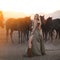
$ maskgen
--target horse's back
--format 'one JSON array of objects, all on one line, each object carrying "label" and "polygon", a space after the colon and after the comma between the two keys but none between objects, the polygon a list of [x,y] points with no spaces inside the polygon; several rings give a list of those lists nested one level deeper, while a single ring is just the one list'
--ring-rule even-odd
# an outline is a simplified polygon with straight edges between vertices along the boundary
[{"label": "horse's back", "polygon": [[16,19],[14,18],[9,18],[6,22],[6,28],[14,28],[16,25]]}]

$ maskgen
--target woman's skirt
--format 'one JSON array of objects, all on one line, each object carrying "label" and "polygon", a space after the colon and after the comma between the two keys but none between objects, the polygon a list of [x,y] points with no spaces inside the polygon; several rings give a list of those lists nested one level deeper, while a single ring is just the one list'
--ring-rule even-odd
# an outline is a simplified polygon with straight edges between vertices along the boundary
[{"label": "woman's skirt", "polygon": [[[30,55],[32,54],[32,56],[39,56],[45,54],[44,40],[43,42],[42,35],[40,34],[40,31],[37,28],[33,34],[33,35],[30,36],[30,38],[32,42],[32,47],[31,48],[30,51],[28,51],[28,53]],[[32,53],[30,54],[30,53]],[[28,50],[29,50],[29,49]]]},{"label": "woman's skirt", "polygon": [[33,35],[32,40],[32,54],[35,55],[40,55],[45,54],[45,51],[44,42],[41,35],[40,36],[40,31],[37,29],[36,29]]}]

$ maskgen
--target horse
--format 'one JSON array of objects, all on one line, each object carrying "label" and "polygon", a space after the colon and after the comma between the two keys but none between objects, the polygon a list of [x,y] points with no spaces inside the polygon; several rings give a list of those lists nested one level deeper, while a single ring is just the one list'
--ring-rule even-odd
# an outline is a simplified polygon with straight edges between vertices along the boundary
[{"label": "horse", "polygon": [[[20,40],[20,37],[22,37],[22,33],[25,33],[26,34],[25,32],[27,31],[29,31],[29,28],[31,28],[31,20],[30,17],[25,17],[25,18],[17,18],[16,20],[15,18],[10,18],[6,21],[6,35],[8,37],[9,34],[9,30],[10,30],[10,36],[11,36],[11,40],[13,44],[12,35],[13,34],[13,31],[18,31],[18,34],[19,34],[19,42],[18,43],[22,42],[22,40]],[[8,41],[8,38],[7,38],[7,41]],[[27,33],[28,35],[29,33]],[[28,22],[27,21],[28,21]],[[27,24],[28,23],[28,24]]]},{"label": "horse", "polygon": [[42,31],[43,35],[43,38],[45,38],[45,32],[46,28],[45,27],[46,21],[44,17],[45,16],[40,16],[41,22]]},{"label": "horse", "polygon": [[[41,22],[42,22],[42,32],[43,32],[43,39],[45,35],[45,40],[47,40],[47,35],[49,33],[49,37],[51,37],[51,42],[53,40],[53,35],[54,33],[53,32],[54,32],[54,30],[56,31],[56,36],[55,39],[57,39],[57,37],[60,39],[60,18],[52,19],[52,17],[49,17],[46,19],[44,18],[44,16],[40,16],[41,19]],[[59,37],[58,36],[59,36]]]},{"label": "horse", "polygon": [[4,28],[4,17],[2,11],[0,11],[0,27],[3,28]]},{"label": "horse", "polygon": [[44,38],[46,42],[47,40],[47,38],[48,32],[51,37],[52,37],[52,32],[51,34],[52,30],[52,22],[51,24],[52,20],[52,17],[48,17],[46,20],[44,17],[45,16],[40,16],[41,21],[42,23],[41,27],[42,27],[43,38]]},{"label": "horse", "polygon": [[56,34],[57,33],[55,38],[57,39],[58,35],[60,40],[60,18],[57,18],[52,20],[53,28],[52,30],[56,30]]},{"label": "horse", "polygon": [[[21,34],[21,42],[24,42],[26,40],[28,41],[29,38],[29,33],[30,33],[32,28],[31,27],[32,26],[32,20],[29,17],[26,17],[21,21],[22,22],[21,24],[23,25],[20,25],[21,27],[20,29],[21,29],[21,31],[19,31],[19,34]],[[23,40],[24,40],[24,41]]]},{"label": "horse", "polygon": [[3,28],[4,28],[4,24],[3,21],[0,21],[0,27]]}]

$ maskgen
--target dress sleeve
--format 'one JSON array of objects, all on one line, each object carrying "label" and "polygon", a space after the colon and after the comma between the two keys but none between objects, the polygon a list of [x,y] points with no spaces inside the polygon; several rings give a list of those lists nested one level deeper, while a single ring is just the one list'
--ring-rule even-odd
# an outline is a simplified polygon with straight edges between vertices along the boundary
[{"label": "dress sleeve", "polygon": [[37,21],[35,19],[32,31],[32,35],[33,34],[37,26]]}]

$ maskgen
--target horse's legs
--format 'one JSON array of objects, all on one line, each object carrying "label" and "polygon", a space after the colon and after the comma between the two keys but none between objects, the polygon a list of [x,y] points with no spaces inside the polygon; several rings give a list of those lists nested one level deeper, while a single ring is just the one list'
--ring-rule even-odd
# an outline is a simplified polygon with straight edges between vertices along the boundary
[{"label": "horse's legs", "polygon": [[19,42],[18,42],[20,45],[20,31],[18,31],[19,37]]},{"label": "horse's legs", "polygon": [[60,32],[56,31],[56,35],[55,39],[59,38],[58,37],[59,33]]},{"label": "horse's legs", "polygon": [[13,30],[11,30],[10,35],[12,43],[13,43],[12,34],[13,34]]},{"label": "horse's legs", "polygon": [[45,41],[47,41],[47,32],[45,32]]},{"label": "horse's legs", "polygon": [[59,40],[60,38],[60,30],[59,32]]},{"label": "horse's legs", "polygon": [[23,35],[23,42],[25,42],[26,38],[26,32],[24,30]]},{"label": "horse's legs", "polygon": [[29,38],[29,29],[26,34],[27,34],[27,42]]},{"label": "horse's legs", "polygon": [[20,33],[21,42],[22,44],[22,30]]},{"label": "horse's legs", "polygon": [[45,32],[43,32],[43,39],[45,39]]},{"label": "horse's legs", "polygon": [[29,38],[29,33],[27,33],[27,42]]},{"label": "horse's legs", "polygon": [[50,30],[49,35],[51,39],[50,39],[52,42],[53,38],[53,31],[51,31]]},{"label": "horse's legs", "polygon": [[7,43],[8,41],[9,29],[7,29],[6,32],[6,37]]},{"label": "horse's legs", "polygon": [[45,39],[44,32],[42,30],[43,38],[44,39]]}]

